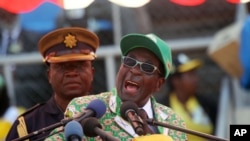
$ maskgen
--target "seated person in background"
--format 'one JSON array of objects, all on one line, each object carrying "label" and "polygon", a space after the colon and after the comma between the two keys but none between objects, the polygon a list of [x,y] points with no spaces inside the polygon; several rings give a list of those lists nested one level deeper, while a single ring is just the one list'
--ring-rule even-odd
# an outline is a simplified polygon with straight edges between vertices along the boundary
[{"label": "seated person in background", "polygon": [[[140,108],[145,110],[149,118],[153,118],[158,121],[185,128],[185,123],[180,116],[179,116],[171,109],[156,102],[155,98],[153,96],[154,93],[160,90],[166,79],[171,69],[172,60],[170,47],[162,40],[154,34],[149,34],[145,35],[141,34],[128,34],[121,39],[120,46],[122,57],[122,62],[116,77],[116,88],[114,88],[109,92],[104,92],[100,94],[81,97],[73,99],[68,106],[65,113],[66,118],[77,117],[84,112],[85,107],[92,101],[95,99],[99,99],[103,101],[107,107],[106,112],[99,120],[99,121],[103,128],[103,130],[122,141],[130,140],[139,136],[133,129],[130,123],[121,117],[120,108],[123,103],[127,101],[132,101]],[[186,134],[182,132],[159,126],[153,126],[147,134],[161,134],[172,138],[172,140],[185,141],[187,140]],[[59,134],[55,134],[45,140],[66,140],[64,135],[61,131]],[[89,137],[84,134],[83,139],[92,141],[101,139],[98,137]],[[61,130],[59,128],[53,132]]]},{"label": "seated person in background", "polygon": [[11,127],[11,126],[17,117],[25,111],[25,109],[21,107],[11,106],[10,104],[10,100],[8,96],[7,91],[6,85],[3,77],[0,74],[0,132],[0,141],[5,140],[5,138],[8,132]]},{"label": "seated person in background", "polygon": [[[181,53],[177,55],[177,57],[173,59],[173,68],[168,79],[167,84],[169,87],[169,92],[165,98],[158,99],[157,98],[158,102],[170,107],[183,118],[186,123],[187,129],[189,129],[201,132],[208,134],[213,134],[215,127],[216,123],[217,107],[217,103],[215,99],[211,95],[199,94],[197,93],[199,81],[199,78],[197,73],[197,69],[201,67],[202,64],[201,60],[195,59],[191,59],[186,55]],[[191,141],[202,141],[206,139],[200,137],[188,134],[188,139]]]}]

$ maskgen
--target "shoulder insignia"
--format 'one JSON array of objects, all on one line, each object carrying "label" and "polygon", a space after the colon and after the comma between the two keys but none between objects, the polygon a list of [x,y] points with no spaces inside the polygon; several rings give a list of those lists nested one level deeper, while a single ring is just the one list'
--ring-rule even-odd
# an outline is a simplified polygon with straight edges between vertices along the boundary
[{"label": "shoulder insignia", "polygon": [[23,113],[18,116],[18,117],[23,116],[29,113],[39,107],[45,104],[45,102],[43,103],[39,103],[28,109]]}]

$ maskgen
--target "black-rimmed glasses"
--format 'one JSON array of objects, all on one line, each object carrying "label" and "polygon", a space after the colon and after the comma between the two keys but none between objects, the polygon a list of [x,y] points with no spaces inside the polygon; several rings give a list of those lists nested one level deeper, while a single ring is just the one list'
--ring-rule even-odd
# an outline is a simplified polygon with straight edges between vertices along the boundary
[{"label": "black-rimmed glasses", "polygon": [[158,68],[158,67],[155,66],[151,64],[139,61],[133,58],[126,56],[122,56],[122,63],[126,66],[132,68],[138,65],[139,63],[140,67],[140,70],[145,73],[148,74],[152,74],[157,70],[161,75],[161,73]]}]

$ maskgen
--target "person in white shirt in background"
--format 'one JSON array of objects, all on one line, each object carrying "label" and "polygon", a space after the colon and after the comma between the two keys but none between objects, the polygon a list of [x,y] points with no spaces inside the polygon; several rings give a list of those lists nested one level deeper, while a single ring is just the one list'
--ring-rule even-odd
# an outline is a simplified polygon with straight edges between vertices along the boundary
[{"label": "person in white shirt in background", "polygon": [[7,134],[11,126],[15,120],[19,115],[25,111],[25,109],[24,108],[11,105],[10,102],[7,92],[6,84],[2,75],[0,74],[0,108],[0,141],[4,141]]}]

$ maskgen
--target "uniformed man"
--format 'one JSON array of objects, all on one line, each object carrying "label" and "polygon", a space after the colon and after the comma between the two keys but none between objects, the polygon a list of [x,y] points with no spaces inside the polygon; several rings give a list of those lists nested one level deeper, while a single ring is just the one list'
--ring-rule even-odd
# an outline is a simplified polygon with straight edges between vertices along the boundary
[{"label": "uniformed man", "polygon": [[[89,94],[91,90],[92,86],[92,82],[94,78],[94,69],[92,65],[93,62],[96,58],[96,50],[99,46],[99,39],[97,35],[83,28],[75,27],[64,28],[58,29],[47,34],[41,38],[38,45],[39,47],[39,51],[43,57],[43,60],[48,66],[47,74],[49,83],[50,83],[54,92],[51,98],[45,103],[36,105],[26,112],[20,116],[18,118],[14,123],[6,138],[7,141],[22,137],[27,137],[27,135],[35,131],[37,131],[43,128],[59,122],[63,119],[64,115],[63,114],[69,102],[75,97],[84,96]],[[30,140],[41,139],[45,138],[51,131],[47,131],[47,132],[36,135],[29,138]]]}]

